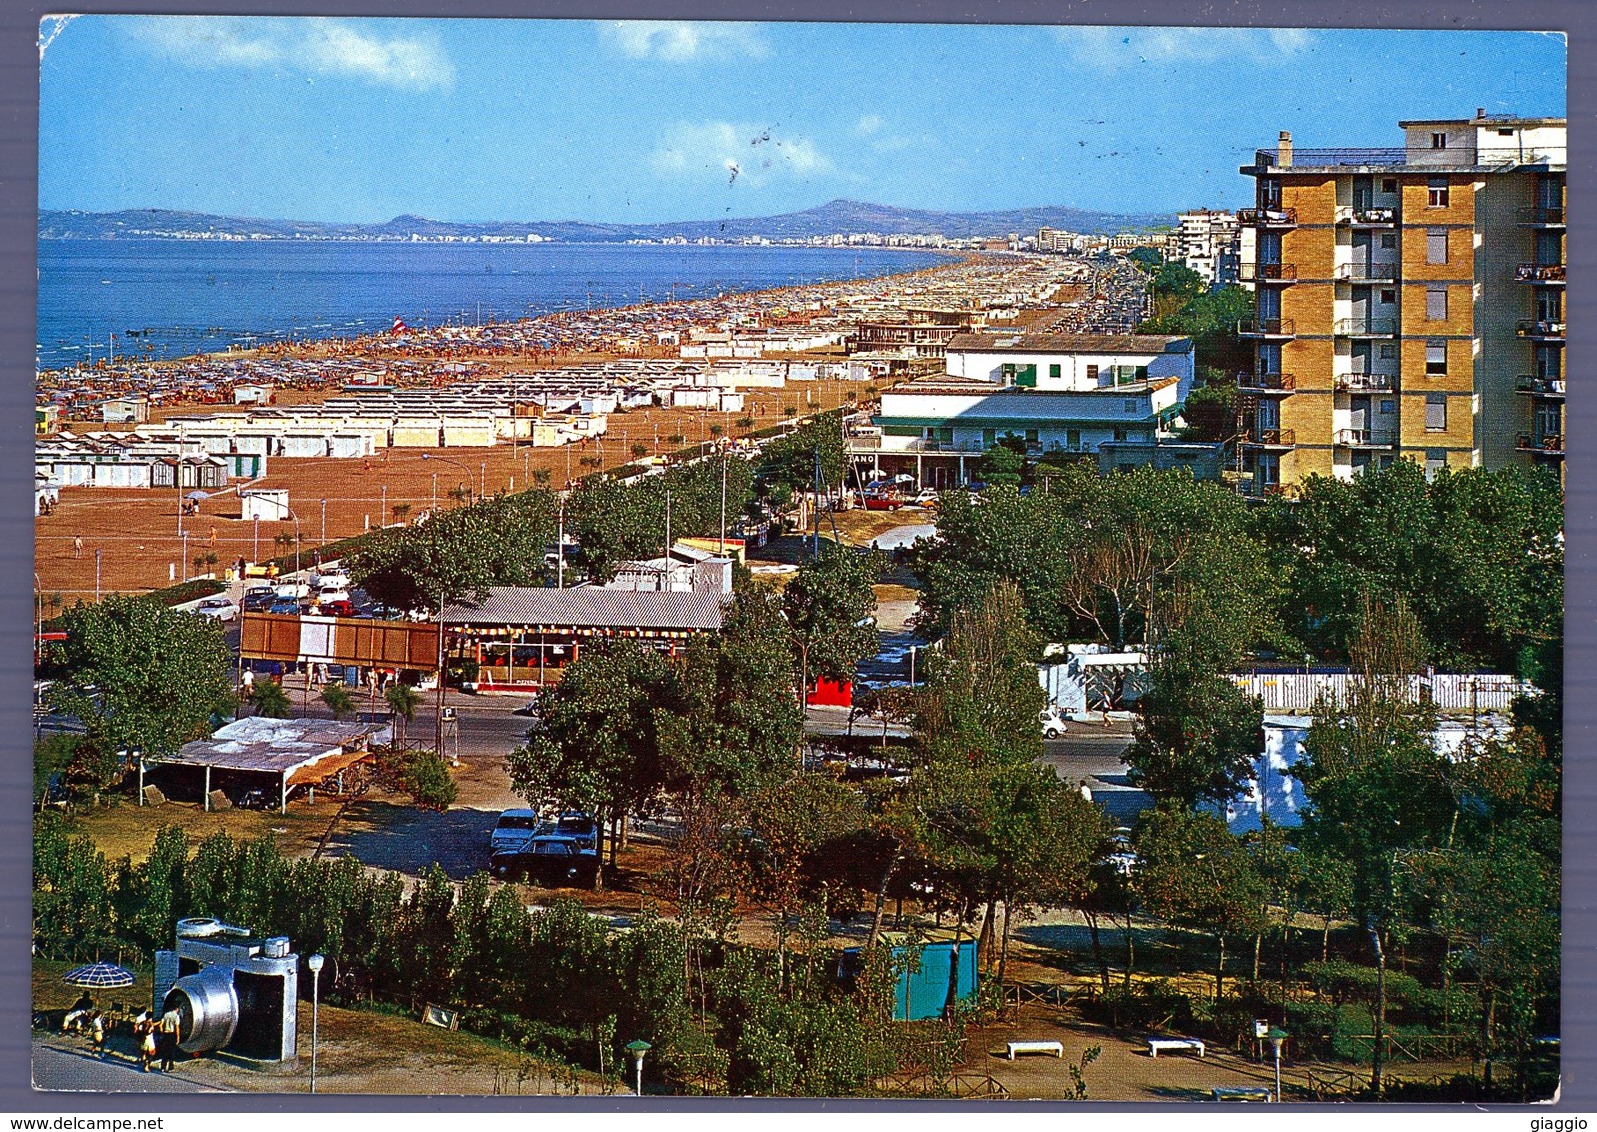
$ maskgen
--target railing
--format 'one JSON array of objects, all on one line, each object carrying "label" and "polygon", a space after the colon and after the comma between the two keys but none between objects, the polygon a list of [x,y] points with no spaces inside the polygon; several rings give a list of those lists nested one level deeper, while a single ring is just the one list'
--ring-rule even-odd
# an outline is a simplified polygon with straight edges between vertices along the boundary
[{"label": "railing", "polygon": [[1566,264],[1519,264],[1515,270],[1514,277],[1516,281],[1551,282],[1566,282]]},{"label": "railing", "polygon": [[1294,429],[1268,428],[1256,428],[1251,431],[1251,442],[1263,446],[1291,446],[1295,444],[1295,433]]},{"label": "railing", "polygon": [[1519,434],[1516,438],[1516,449],[1523,451],[1562,455],[1564,451],[1564,443],[1562,434],[1546,433],[1539,437],[1535,437],[1529,434]]},{"label": "railing", "polygon": [[1333,443],[1338,446],[1347,447],[1390,447],[1398,442],[1395,434],[1383,432],[1378,433],[1368,429],[1339,429],[1334,432]]},{"label": "railing", "polygon": [[1297,224],[1296,210],[1292,208],[1281,208],[1266,208],[1242,209],[1237,212],[1239,224],[1268,227],[1291,227]]},{"label": "railing", "polygon": [[1394,281],[1398,275],[1398,265],[1394,263],[1344,263],[1335,266],[1335,279],[1347,281]]},{"label": "railing", "polygon": [[1392,207],[1354,207],[1342,206],[1337,208],[1337,222],[1361,225],[1395,225],[1398,220],[1397,210]]},{"label": "railing", "polygon": [[[1316,166],[1382,166],[1407,164],[1408,151],[1404,148],[1340,148],[1300,149],[1294,147],[1289,156],[1292,165]],[[1255,164],[1265,166],[1277,166],[1280,155],[1280,150],[1255,150]]]},{"label": "railing", "polygon": [[1272,391],[1289,392],[1295,389],[1295,375],[1290,373],[1244,373],[1237,374],[1237,383],[1240,390],[1268,392]]},{"label": "railing", "polygon": [[1566,331],[1566,323],[1561,320],[1547,320],[1526,319],[1517,321],[1516,332],[1519,337],[1538,338],[1564,338]]},{"label": "railing", "polygon": [[1257,263],[1243,265],[1239,273],[1239,278],[1246,281],[1265,282],[1289,282],[1298,279],[1297,265],[1280,263]]},{"label": "railing", "polygon": [[1241,336],[1273,336],[1290,337],[1295,334],[1294,320],[1274,318],[1272,319],[1251,319],[1239,320],[1237,332]]},{"label": "railing", "polygon": [[1384,337],[1395,336],[1397,332],[1397,320],[1391,319],[1373,318],[1369,319],[1345,319],[1337,320],[1334,326],[1334,333],[1343,336],[1363,336]]},{"label": "railing", "polygon": [[1516,391],[1537,396],[1552,397],[1561,399],[1565,397],[1566,385],[1563,378],[1547,378],[1523,375],[1517,379]]},{"label": "railing", "polygon": [[1383,392],[1393,390],[1397,375],[1376,373],[1352,373],[1336,375],[1335,386],[1338,391],[1351,392]]},{"label": "railing", "polygon": [[1518,220],[1520,224],[1556,226],[1564,226],[1566,222],[1565,217],[1565,209],[1561,206],[1554,207],[1548,206],[1531,206],[1520,208],[1518,212]]},{"label": "railing", "polygon": [[1280,167],[1403,166],[1433,167],[1467,165],[1489,167],[1558,164],[1567,163],[1567,146],[1535,145],[1510,154],[1507,150],[1488,145],[1478,150],[1437,150],[1424,146],[1409,148],[1293,148],[1288,157],[1288,166],[1280,165],[1280,150],[1265,149],[1255,150],[1255,165]]}]

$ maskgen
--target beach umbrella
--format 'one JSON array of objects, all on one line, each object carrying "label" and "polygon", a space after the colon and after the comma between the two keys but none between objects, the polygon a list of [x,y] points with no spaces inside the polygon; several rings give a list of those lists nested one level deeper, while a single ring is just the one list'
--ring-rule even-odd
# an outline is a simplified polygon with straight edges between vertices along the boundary
[{"label": "beach umbrella", "polygon": [[189,493],[186,497],[191,500],[206,500],[210,498],[210,494],[204,491],[197,490]]},{"label": "beach umbrella", "polygon": [[62,976],[62,982],[72,986],[107,989],[127,987],[134,984],[135,978],[131,972],[118,965],[102,961],[74,969]]}]

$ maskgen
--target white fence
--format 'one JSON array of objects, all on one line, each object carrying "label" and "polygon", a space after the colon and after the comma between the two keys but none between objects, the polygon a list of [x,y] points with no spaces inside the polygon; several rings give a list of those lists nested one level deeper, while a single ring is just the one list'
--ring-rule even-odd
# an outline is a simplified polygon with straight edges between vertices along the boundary
[{"label": "white fence", "polygon": [[[1408,677],[1407,697],[1410,702],[1430,702],[1443,712],[1486,712],[1507,710],[1516,696],[1534,693],[1534,686],[1510,676],[1498,674],[1435,674],[1428,677]],[[1309,711],[1323,698],[1339,704],[1344,701],[1350,683],[1359,677],[1348,673],[1256,673],[1232,675],[1232,679],[1242,690],[1261,698],[1265,712]]]}]

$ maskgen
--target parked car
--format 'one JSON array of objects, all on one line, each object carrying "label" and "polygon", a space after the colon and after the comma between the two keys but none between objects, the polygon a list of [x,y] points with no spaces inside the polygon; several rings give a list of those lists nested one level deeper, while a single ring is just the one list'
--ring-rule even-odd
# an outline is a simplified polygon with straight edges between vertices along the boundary
[{"label": "parked car", "polygon": [[901,509],[904,505],[904,500],[899,496],[888,494],[868,493],[864,498],[864,509],[869,510],[880,511],[885,510],[889,511]]},{"label": "parked car", "polygon": [[1046,739],[1055,739],[1061,737],[1067,730],[1065,721],[1056,707],[1051,705],[1039,713],[1039,723]]},{"label": "parked car", "polygon": [[299,603],[296,599],[277,597],[267,609],[267,613],[285,615],[297,615],[301,612]]},{"label": "parked car", "polygon": [[939,494],[935,489],[924,489],[916,494],[911,501],[913,506],[924,508],[932,508],[937,506]]},{"label": "parked car", "polygon": [[311,591],[309,585],[304,582],[287,582],[276,585],[275,594],[280,599],[290,599],[295,600],[309,596]]},{"label": "parked car", "polygon": [[268,610],[271,605],[278,600],[274,590],[268,587],[249,591],[244,594],[242,607],[245,612],[260,612]]},{"label": "parked car", "polygon": [[319,602],[319,611],[323,616],[351,617],[356,616],[356,608],[353,602],[347,598],[332,600],[324,598]]},{"label": "parked car", "polygon": [[324,605],[330,602],[343,602],[353,604],[352,596],[347,589],[330,589],[318,592],[314,599],[319,603]]},{"label": "parked car", "polygon": [[522,846],[492,854],[489,872],[503,880],[525,879],[543,887],[594,887],[599,873],[600,861],[597,851],[583,848],[578,839],[558,836],[539,836],[531,839]]},{"label": "parked car", "polygon": [[540,820],[535,810],[522,808],[505,810],[500,816],[490,834],[489,848],[491,853],[519,847],[529,840],[539,828]]},{"label": "parked car", "polygon": [[317,573],[313,578],[313,583],[318,590],[339,590],[348,589],[351,583],[349,576],[341,570],[337,570],[324,573]]},{"label": "parked car", "polygon": [[225,622],[236,620],[239,615],[239,608],[228,598],[224,596],[215,596],[202,600],[196,610],[201,615]]}]

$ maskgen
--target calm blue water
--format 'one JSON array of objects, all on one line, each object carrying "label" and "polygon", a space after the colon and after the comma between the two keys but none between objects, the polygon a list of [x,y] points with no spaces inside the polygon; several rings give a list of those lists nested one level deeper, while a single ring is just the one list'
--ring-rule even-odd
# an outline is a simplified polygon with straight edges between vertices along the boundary
[{"label": "calm blue water", "polygon": [[713,298],[716,294],[896,273],[944,262],[930,253],[889,249],[587,245],[457,245],[441,244],[115,240],[51,240],[39,244],[38,365],[53,368],[106,356],[109,334],[117,335],[117,356],[133,352],[168,358],[267,339],[347,336],[387,329],[397,314],[412,326],[520,318],[555,311],[662,301]]}]

